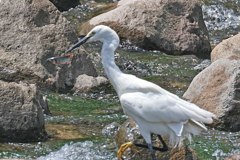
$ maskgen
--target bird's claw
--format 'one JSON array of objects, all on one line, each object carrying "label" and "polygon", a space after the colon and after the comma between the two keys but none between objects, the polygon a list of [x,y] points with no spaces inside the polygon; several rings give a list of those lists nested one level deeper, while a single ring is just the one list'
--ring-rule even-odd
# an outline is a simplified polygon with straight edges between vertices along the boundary
[{"label": "bird's claw", "polygon": [[121,146],[117,154],[118,160],[124,160],[123,156],[123,152],[128,148],[129,148],[135,152],[135,153],[140,154],[139,151],[133,148],[134,144],[132,142],[128,142],[126,143],[121,145]]}]

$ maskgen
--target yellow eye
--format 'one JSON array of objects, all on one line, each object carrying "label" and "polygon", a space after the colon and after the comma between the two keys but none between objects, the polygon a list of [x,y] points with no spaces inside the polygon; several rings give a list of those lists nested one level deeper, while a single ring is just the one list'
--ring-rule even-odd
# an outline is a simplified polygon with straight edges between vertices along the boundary
[{"label": "yellow eye", "polygon": [[88,35],[91,37],[95,35],[95,32],[92,32]]}]

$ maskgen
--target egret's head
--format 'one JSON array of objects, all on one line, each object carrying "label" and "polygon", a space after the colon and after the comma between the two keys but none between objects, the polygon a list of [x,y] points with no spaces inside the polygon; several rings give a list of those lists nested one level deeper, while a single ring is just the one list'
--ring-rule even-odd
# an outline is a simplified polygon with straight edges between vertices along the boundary
[{"label": "egret's head", "polygon": [[106,26],[102,25],[100,25],[95,27],[85,36],[85,37],[80,40],[72,47],[68,50],[65,52],[67,53],[78,47],[86,42],[101,41],[103,43],[111,43],[115,45],[117,47],[119,43],[119,38],[116,32],[110,28]]}]

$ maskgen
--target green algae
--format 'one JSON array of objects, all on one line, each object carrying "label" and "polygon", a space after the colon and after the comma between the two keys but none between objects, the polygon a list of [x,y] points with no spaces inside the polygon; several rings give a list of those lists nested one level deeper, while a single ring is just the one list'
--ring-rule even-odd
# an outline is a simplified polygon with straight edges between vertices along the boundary
[{"label": "green algae", "polygon": [[112,98],[101,100],[97,100],[85,98],[80,97],[76,96],[61,94],[51,93],[47,93],[46,96],[48,100],[49,108],[52,113],[52,116],[58,116],[55,118],[53,117],[46,120],[49,123],[64,123],[72,121],[80,118],[92,123],[92,122],[96,122],[100,123],[107,124],[114,122],[117,122],[121,124],[126,120],[126,115],[125,117],[123,113],[119,102],[118,99],[112,99]]},{"label": "green algae", "polygon": [[96,111],[100,109],[115,109],[119,107],[117,100],[106,100],[100,101],[92,99],[83,98],[75,96],[61,94],[51,93],[49,94],[47,94],[48,103],[51,111],[54,112],[62,112],[64,116],[65,115],[76,115],[80,116],[85,115],[92,115],[96,114]]}]

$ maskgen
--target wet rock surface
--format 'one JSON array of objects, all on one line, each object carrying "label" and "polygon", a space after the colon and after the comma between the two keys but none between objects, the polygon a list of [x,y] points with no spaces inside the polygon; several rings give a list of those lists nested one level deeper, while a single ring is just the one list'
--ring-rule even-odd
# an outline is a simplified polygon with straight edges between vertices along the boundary
[{"label": "wet rock surface", "polygon": [[[123,144],[130,141],[131,142],[142,144],[146,144],[147,145],[140,133],[138,126],[132,119],[128,119],[125,123],[123,123],[117,134],[115,139],[118,146],[119,147]],[[182,147],[173,149],[169,147],[168,142],[169,140],[165,137],[163,137],[163,139],[166,143],[169,149],[168,151],[164,152],[155,151],[156,159],[167,160],[181,159],[190,160],[199,160],[199,159],[197,155],[193,150],[184,143]],[[138,155],[134,152],[130,150],[125,150],[124,154],[128,159],[135,160],[139,159],[143,160],[147,160],[152,159],[151,155],[149,150],[147,149],[134,146],[134,148],[140,151],[140,155]],[[161,143],[158,139],[156,135],[154,135],[152,139],[153,146],[160,147],[161,149],[162,145]]]},{"label": "wet rock surface", "polygon": [[44,118],[42,110],[41,102],[43,101],[43,97],[37,89],[35,85],[31,84],[29,85],[23,84],[9,83],[0,81],[0,117],[1,124],[0,122],[0,142],[23,142],[42,141],[46,140],[48,136],[47,135],[45,129],[45,125]]},{"label": "wet rock surface", "polygon": [[6,81],[15,81],[14,77],[18,77],[16,79],[22,78],[22,81],[33,81],[30,83],[36,83],[43,88],[55,89],[56,88],[63,91],[74,86],[76,76],[84,73],[92,76],[97,76],[96,72],[86,52],[83,48],[77,49],[72,52],[74,55],[74,59],[69,64],[56,66],[46,61],[50,57],[63,55],[68,48],[78,41],[76,33],[69,23],[61,14],[53,4],[47,0],[40,1],[36,0],[31,1],[23,0],[12,1],[2,0],[0,6],[1,10],[0,17],[1,18],[0,25],[0,35],[1,33],[0,42],[1,43],[0,50],[0,65],[20,74],[21,75],[9,72],[5,72],[6,76],[3,78],[7,77]]},{"label": "wet rock surface", "polygon": [[156,1],[154,0],[150,1],[139,0],[135,1],[120,1],[117,8],[108,12],[95,17],[86,23],[82,25],[80,34],[85,34],[90,31],[90,29],[99,24],[104,24],[109,26],[116,31],[122,40],[129,39],[139,47],[154,50],[159,50],[169,54],[177,55],[190,54],[194,54],[202,58],[209,58],[211,50],[209,41],[208,40],[208,32],[203,20],[201,7],[194,1],[173,0],[169,1]]},{"label": "wet rock surface", "polygon": [[107,125],[102,129],[102,133],[103,135],[114,136],[116,135],[121,125],[116,122],[114,122],[112,123]]},{"label": "wet rock surface", "polygon": [[213,113],[217,115],[217,117],[214,122],[214,126],[219,129],[227,131],[240,131],[240,123],[239,118],[240,112],[239,107],[240,109],[240,99],[239,95],[240,87],[240,71],[238,70],[240,67],[240,58],[235,55],[231,55],[222,58],[215,61],[208,67],[197,75],[193,80],[188,89],[183,96],[183,98],[187,99],[194,103],[200,107]]},{"label": "wet rock surface", "polygon": [[95,124],[86,124],[82,123],[80,124],[46,124],[46,130],[52,140],[55,139],[59,140],[62,139],[66,140],[67,139],[72,139],[72,140],[76,139],[85,138],[94,135],[98,136],[101,135],[101,132],[98,132],[101,130],[101,126],[99,126]]}]

